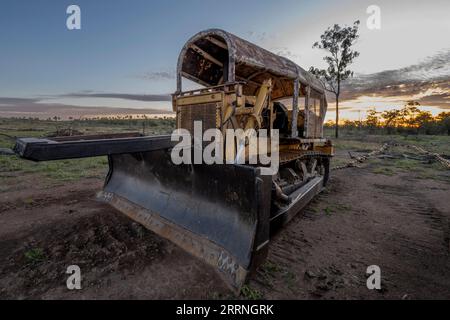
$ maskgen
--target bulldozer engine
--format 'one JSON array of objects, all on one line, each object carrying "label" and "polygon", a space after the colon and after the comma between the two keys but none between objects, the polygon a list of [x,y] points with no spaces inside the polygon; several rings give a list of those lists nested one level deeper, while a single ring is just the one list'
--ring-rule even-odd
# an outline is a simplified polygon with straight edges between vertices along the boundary
[{"label": "bulldozer engine", "polygon": [[[214,267],[230,287],[238,292],[246,280],[249,273],[263,263],[268,251],[271,236],[306,206],[309,201],[323,189],[329,178],[330,159],[334,153],[332,143],[323,137],[323,124],[327,106],[324,88],[313,76],[294,63],[222,30],[213,29],[198,33],[187,42],[180,54],[177,70],[177,90],[172,97],[172,106],[176,116],[176,128],[192,133],[200,123],[202,134],[209,129],[217,129],[228,141],[223,145],[231,145],[233,150],[231,160],[239,154],[244,154],[245,162],[226,161],[222,164],[190,163],[174,164],[171,155],[177,144],[171,136],[142,136],[134,134],[105,135],[39,139],[23,138],[17,140],[15,151],[23,158],[38,161],[78,158],[106,155],[109,161],[109,171],[103,188],[98,197],[134,220]],[[267,164],[249,161],[255,154],[248,141],[241,142],[227,137],[227,130],[250,131],[258,138],[262,129],[267,133],[265,142],[274,153],[273,136],[280,137],[276,147],[279,163],[278,170],[269,175],[263,171]],[[189,91],[182,91],[182,78],[196,82],[200,88]],[[192,146],[185,152],[194,152]],[[229,150],[223,150],[226,156]]]}]

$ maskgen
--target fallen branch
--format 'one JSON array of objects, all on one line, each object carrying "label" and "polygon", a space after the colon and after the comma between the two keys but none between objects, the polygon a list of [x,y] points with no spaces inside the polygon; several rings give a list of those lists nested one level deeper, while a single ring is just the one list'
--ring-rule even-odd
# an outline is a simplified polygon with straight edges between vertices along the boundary
[{"label": "fallen branch", "polygon": [[411,148],[415,150],[420,153],[424,154],[433,158],[434,158],[445,167],[448,169],[450,169],[450,161],[444,158],[439,154],[437,153],[433,153],[426,150],[421,147],[413,145],[407,145],[408,148]]},{"label": "fallen branch", "polygon": [[379,155],[383,153],[388,149],[389,145],[388,143],[384,143],[379,149],[371,151],[371,152],[365,155],[361,156],[356,156],[352,155],[349,151],[350,156],[353,160],[344,165],[334,167],[330,170],[339,170],[347,168],[356,167],[360,167],[357,165],[366,161],[370,158]]}]

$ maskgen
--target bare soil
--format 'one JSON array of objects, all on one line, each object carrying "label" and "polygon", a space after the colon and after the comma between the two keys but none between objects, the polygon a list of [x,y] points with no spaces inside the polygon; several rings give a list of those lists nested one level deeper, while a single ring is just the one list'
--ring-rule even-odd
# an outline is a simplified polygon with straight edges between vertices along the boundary
[{"label": "bare soil", "polygon": [[[373,170],[378,164],[370,162],[361,168],[353,168],[334,172],[328,189],[317,198],[300,214],[271,240],[268,260],[250,280],[245,294],[237,297],[227,289],[213,269],[170,243],[138,225],[110,207],[95,200],[96,192],[101,189],[102,181],[98,179],[89,179],[49,188],[37,178],[32,181],[24,181],[21,188],[10,188],[0,194],[0,299],[197,299],[220,298],[313,299],[450,299],[450,212],[449,207],[450,183],[434,179],[420,179],[412,172],[404,172],[393,175],[375,174]],[[66,267],[79,264],[82,272],[82,290],[69,291],[66,287]],[[382,273],[382,290],[369,291],[366,286],[366,268],[371,265],[379,265]]]},{"label": "bare soil", "polygon": [[[412,178],[408,173],[391,176],[372,174],[370,165],[363,169],[349,169],[335,172],[329,189],[313,201],[302,215],[298,216],[272,241],[268,262],[250,282],[253,287],[258,289],[266,298],[275,299],[450,299],[450,213],[448,205],[450,185],[442,182]],[[367,268],[370,264],[381,267],[382,290],[367,290]]]}]

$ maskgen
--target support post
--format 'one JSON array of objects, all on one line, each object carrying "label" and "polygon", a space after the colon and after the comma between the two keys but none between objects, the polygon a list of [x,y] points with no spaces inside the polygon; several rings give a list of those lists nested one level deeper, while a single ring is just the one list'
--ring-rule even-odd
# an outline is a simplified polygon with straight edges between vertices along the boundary
[{"label": "support post", "polygon": [[299,79],[294,80],[294,89],[293,102],[292,106],[293,106],[292,114],[291,133],[291,137],[294,138],[298,137],[298,130],[297,126],[298,116],[298,100],[299,96],[300,84]]},{"label": "support post", "polygon": [[306,138],[310,137],[309,132],[309,128],[308,130],[309,124],[309,111],[310,93],[310,86],[307,86],[305,92],[306,90],[305,98],[305,102],[304,121],[304,137]]},{"label": "support post", "polygon": [[322,95],[320,101],[320,136],[322,139],[324,135],[323,132],[324,119],[325,113],[325,97],[326,96]]}]

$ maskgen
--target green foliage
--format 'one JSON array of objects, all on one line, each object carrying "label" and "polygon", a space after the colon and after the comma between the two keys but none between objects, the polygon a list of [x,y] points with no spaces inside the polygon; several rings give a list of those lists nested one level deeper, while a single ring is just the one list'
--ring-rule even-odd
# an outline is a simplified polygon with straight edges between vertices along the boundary
[{"label": "green foliage", "polygon": [[[421,134],[430,135],[446,135],[450,136],[450,112],[443,112],[434,118],[430,112],[421,110],[418,106],[417,102],[410,102],[402,108],[389,110],[380,113],[373,109],[369,110],[365,121],[354,121],[346,120],[340,127],[344,130],[351,131],[364,130],[369,133],[374,134],[387,134],[392,135],[396,134],[409,135],[417,135]],[[326,123],[325,128],[334,128],[334,123]]]},{"label": "green foliage", "polygon": [[81,159],[41,162],[37,163],[21,159],[16,156],[0,156],[0,172],[5,173],[14,173],[24,174],[39,173],[53,180],[62,181],[73,181],[82,178],[97,177],[104,176],[107,170],[108,162],[106,157],[100,157]]},{"label": "green foliage", "polygon": [[274,263],[269,261],[266,261],[262,267],[262,270],[267,273],[269,274],[273,274],[281,271],[281,267]]},{"label": "green foliage", "polygon": [[316,48],[324,50],[330,54],[322,59],[327,62],[329,68],[320,70],[313,67],[310,68],[310,72],[317,76],[324,84],[327,90],[334,93],[339,97],[341,82],[346,80],[353,75],[353,72],[347,68],[353,61],[353,60],[359,56],[359,52],[352,50],[352,47],[358,38],[359,21],[355,21],[353,26],[348,26],[342,27],[337,24],[327,29],[321,36],[320,42],[314,43],[313,48]]},{"label": "green foliage", "polygon": [[[374,109],[369,109],[367,112],[366,120],[365,122],[366,126],[370,129],[373,129],[379,126],[379,120],[378,115],[379,113]],[[360,125],[362,124],[360,123],[359,123]]]},{"label": "green foliage", "polygon": [[247,285],[244,285],[241,289],[241,295],[245,298],[251,300],[259,300],[263,297],[260,291],[256,289],[254,289]]},{"label": "green foliage", "polygon": [[43,261],[45,258],[45,256],[43,250],[40,248],[34,248],[25,252],[24,255],[27,261],[31,263],[34,263]]},{"label": "green foliage", "polygon": [[[23,137],[31,137],[42,138],[58,132],[78,132],[84,135],[108,133],[135,132],[143,132],[149,135],[170,134],[175,126],[175,119],[141,119],[103,118],[96,120],[78,120],[64,121],[57,119],[42,120],[31,118],[0,118],[0,148],[13,148],[16,138]],[[11,181],[17,177],[26,174],[36,174],[41,175],[54,182],[67,181],[74,181],[81,178],[104,177],[107,171],[108,165],[107,157],[101,157],[81,159],[52,161],[37,163],[21,159],[16,156],[0,155],[0,193],[13,187]]]}]

